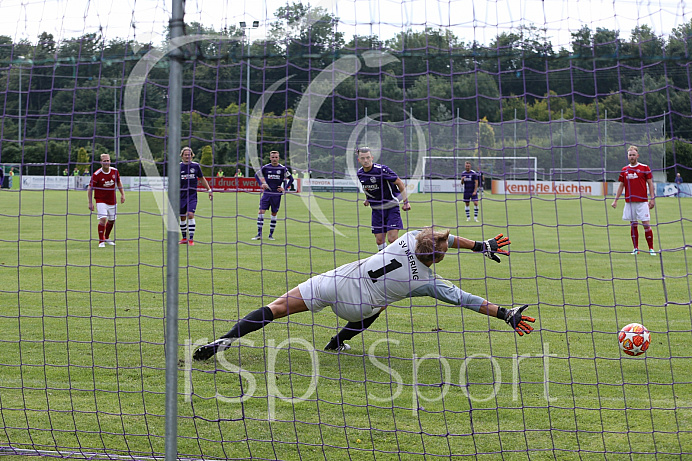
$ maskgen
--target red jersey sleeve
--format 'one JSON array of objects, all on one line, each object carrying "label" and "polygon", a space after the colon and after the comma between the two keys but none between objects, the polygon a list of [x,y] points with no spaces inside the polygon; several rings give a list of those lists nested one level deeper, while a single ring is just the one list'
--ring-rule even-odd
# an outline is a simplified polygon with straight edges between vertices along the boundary
[{"label": "red jersey sleeve", "polygon": [[652,172],[649,166],[647,164],[646,167],[645,180],[653,179],[652,178]]}]

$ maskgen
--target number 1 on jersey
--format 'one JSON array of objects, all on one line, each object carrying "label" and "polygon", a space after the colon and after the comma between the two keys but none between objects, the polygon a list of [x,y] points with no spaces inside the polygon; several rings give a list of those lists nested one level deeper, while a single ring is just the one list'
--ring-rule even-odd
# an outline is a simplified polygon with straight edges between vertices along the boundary
[{"label": "number 1 on jersey", "polygon": [[372,270],[368,271],[368,275],[369,275],[373,283],[375,283],[383,276],[387,273],[391,272],[404,266],[401,263],[395,259],[391,259],[390,263],[376,270]]}]

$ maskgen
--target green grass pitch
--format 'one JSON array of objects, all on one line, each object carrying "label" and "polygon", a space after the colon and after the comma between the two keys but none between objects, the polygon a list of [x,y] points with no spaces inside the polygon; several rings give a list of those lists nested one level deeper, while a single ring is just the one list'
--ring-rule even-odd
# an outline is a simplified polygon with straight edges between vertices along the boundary
[{"label": "green grass pitch", "polygon": [[[212,204],[201,194],[194,247],[180,246],[179,454],[199,458],[319,459],[425,459],[467,455],[487,459],[555,459],[682,459],[692,454],[692,326],[689,247],[692,243],[692,200],[658,199],[652,219],[657,256],[631,255],[629,228],[607,198],[501,197],[488,195],[481,203],[481,223],[466,222],[463,205],[454,195],[412,195],[412,211],[402,216],[410,230],[434,223],[476,241],[503,233],[511,238],[511,256],[498,264],[471,252],[452,250],[437,268],[438,274],[503,306],[531,304],[527,314],[537,317],[535,334],[519,338],[501,321],[422,297],[393,305],[364,334],[351,340],[352,353],[338,355],[321,351],[342,322],[329,309],[317,314],[304,313],[274,322],[228,350],[220,362],[187,363],[185,344],[223,335],[239,317],[267,303],[312,275],[372,254],[376,247],[369,227],[370,213],[353,194],[315,195],[315,201],[340,234],[317,223],[299,197],[290,196],[283,202],[275,242],[253,242],[258,200],[255,194],[217,193]],[[129,192],[116,221],[116,248],[97,249],[95,217],[88,212],[86,192],[0,192],[0,294],[2,301],[0,329],[0,446],[51,451],[139,456],[164,453],[164,394],[165,228],[151,193]],[[637,321],[651,330],[653,343],[644,357],[628,358],[619,352],[615,333],[625,324]]]}]

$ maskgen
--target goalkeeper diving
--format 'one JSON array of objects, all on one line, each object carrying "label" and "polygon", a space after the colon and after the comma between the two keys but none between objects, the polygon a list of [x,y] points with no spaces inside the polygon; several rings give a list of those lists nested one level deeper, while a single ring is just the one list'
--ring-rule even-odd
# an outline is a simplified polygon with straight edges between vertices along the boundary
[{"label": "goalkeeper diving", "polygon": [[338,352],[350,350],[350,346],[345,342],[368,328],[390,304],[406,298],[428,296],[443,302],[464,307],[478,313],[503,320],[521,336],[532,333],[534,318],[522,315],[528,305],[511,308],[503,308],[480,297],[464,291],[452,283],[434,274],[432,265],[441,262],[449,248],[466,249],[480,253],[500,264],[500,255],[509,257],[510,240],[501,234],[487,241],[475,241],[452,235],[447,231],[435,230],[432,226],[420,230],[408,232],[381,251],[367,258],[350,263],[311,278],[286,293],[268,305],[252,311],[232,327],[230,331],[218,339],[197,349],[192,356],[196,360],[206,360],[229,346],[234,340],[264,327],[274,320],[296,313],[308,311],[316,313],[330,305],[336,315],[348,322],[326,346],[325,350]]}]

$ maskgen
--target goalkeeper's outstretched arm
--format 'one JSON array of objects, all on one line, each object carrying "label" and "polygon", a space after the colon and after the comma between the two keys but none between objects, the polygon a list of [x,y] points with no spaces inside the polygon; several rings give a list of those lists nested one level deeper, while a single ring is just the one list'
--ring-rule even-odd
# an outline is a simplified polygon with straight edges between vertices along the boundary
[{"label": "goalkeeper's outstretched arm", "polygon": [[535,318],[522,315],[523,311],[527,309],[528,305],[512,308],[504,308],[492,303],[481,297],[464,291],[453,283],[445,279],[436,276],[430,283],[417,288],[411,292],[411,297],[425,296],[429,296],[452,305],[458,305],[463,307],[485,315],[503,320],[521,336],[532,333],[533,327],[529,324],[535,322]]},{"label": "goalkeeper's outstretched arm", "polygon": [[[532,333],[533,327],[529,324],[535,322],[535,318],[522,315],[522,313],[529,305],[525,305],[509,309],[503,308],[482,298],[466,293],[451,283],[440,283],[436,281],[432,296],[442,300],[446,297],[445,301],[454,304],[458,303],[479,313],[504,320],[508,324],[521,336]],[[496,237],[485,241],[475,241],[456,236],[450,236],[449,247],[463,249],[469,249],[476,252],[481,252],[487,257],[499,263],[501,262],[499,255],[509,256],[509,252],[503,248],[511,244],[510,240],[499,233]],[[457,302],[455,295],[459,298]]]},{"label": "goalkeeper's outstretched arm", "polygon": [[511,244],[509,238],[503,236],[503,234],[499,234],[495,237],[484,241],[475,241],[467,239],[463,237],[455,236],[450,236],[450,241],[453,237],[454,241],[449,245],[453,248],[464,249],[469,249],[475,252],[482,252],[487,257],[498,263],[502,262],[498,256],[499,255],[509,256],[509,251],[503,248]]},{"label": "goalkeeper's outstretched arm", "polygon": [[476,242],[463,237],[456,236],[452,236],[454,237],[454,241],[452,245],[449,246],[452,248],[463,249],[467,249],[471,250],[473,249]]},{"label": "goalkeeper's outstretched arm", "polygon": [[529,305],[524,305],[520,307],[516,307],[511,309],[502,308],[492,303],[486,301],[485,306],[481,305],[480,313],[486,313],[487,315],[496,317],[503,320],[521,336],[525,334],[530,334],[534,328],[529,323],[535,323],[535,318],[523,315],[521,314]]}]

